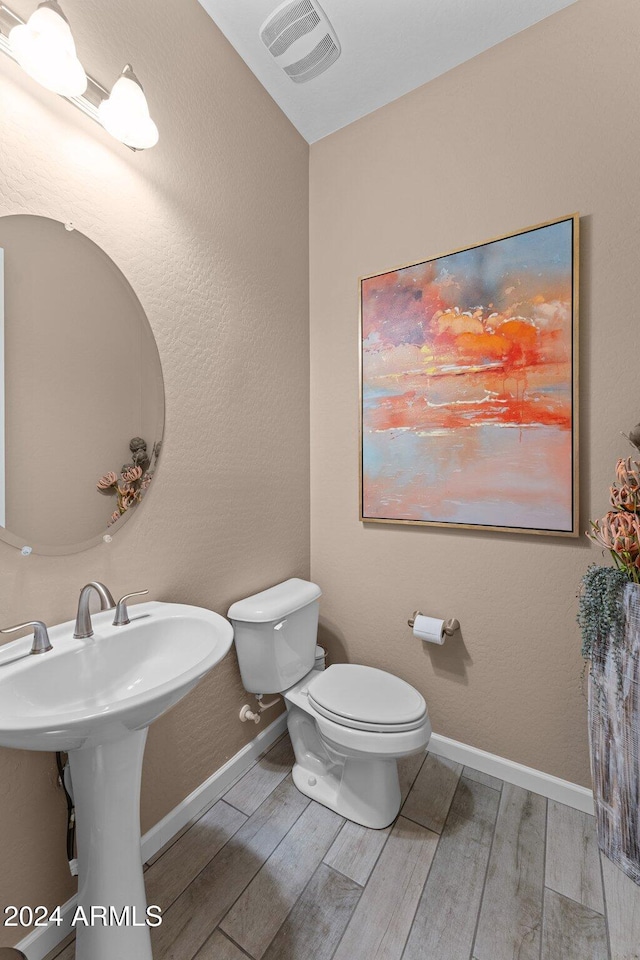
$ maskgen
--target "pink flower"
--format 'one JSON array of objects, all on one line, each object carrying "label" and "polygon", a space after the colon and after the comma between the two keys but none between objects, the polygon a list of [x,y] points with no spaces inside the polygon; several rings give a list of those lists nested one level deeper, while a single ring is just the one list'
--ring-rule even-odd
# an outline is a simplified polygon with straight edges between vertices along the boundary
[{"label": "pink flower", "polygon": [[617,555],[627,563],[634,561],[637,566],[640,552],[640,518],[634,513],[610,511],[602,520],[592,522],[592,532],[589,536],[604,547]]},{"label": "pink flower", "polygon": [[119,511],[114,511],[111,517],[108,522],[108,526],[111,526],[113,524],[118,520],[119,520],[121,515]]},{"label": "pink flower", "polygon": [[638,489],[630,487],[627,483],[620,486],[614,485],[610,488],[610,501],[613,507],[618,510],[623,511],[637,512],[640,498]]},{"label": "pink flower", "polygon": [[118,491],[120,495],[120,505],[122,512],[127,510],[139,500],[139,492],[132,489],[122,490],[118,487]]},{"label": "pink flower", "polygon": [[97,489],[103,491],[109,490],[112,487],[117,483],[117,475],[113,472],[109,472],[100,478],[97,483]]},{"label": "pink flower", "polygon": [[616,468],[616,476],[619,483],[628,487],[634,491],[640,490],[640,464],[629,457],[627,458],[618,460]]},{"label": "pink flower", "polygon": [[139,466],[134,466],[122,472],[122,480],[129,484],[134,483],[142,477],[142,468]]}]

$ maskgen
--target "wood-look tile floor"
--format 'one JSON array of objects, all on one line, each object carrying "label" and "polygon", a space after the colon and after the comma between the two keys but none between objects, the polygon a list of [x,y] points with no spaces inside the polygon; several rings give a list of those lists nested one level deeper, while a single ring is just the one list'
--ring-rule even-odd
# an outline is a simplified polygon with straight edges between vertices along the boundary
[{"label": "wood-look tile floor", "polygon": [[[458,764],[429,755],[406,758],[400,765],[403,805],[395,824],[382,831],[369,830],[347,821],[298,793],[289,774],[294,758],[286,735],[223,796],[146,866],[147,901],[162,906],[164,923],[153,932],[154,960],[438,960],[640,960],[640,890],[597,851],[593,817]],[[58,960],[74,960],[73,942],[58,954]]]}]

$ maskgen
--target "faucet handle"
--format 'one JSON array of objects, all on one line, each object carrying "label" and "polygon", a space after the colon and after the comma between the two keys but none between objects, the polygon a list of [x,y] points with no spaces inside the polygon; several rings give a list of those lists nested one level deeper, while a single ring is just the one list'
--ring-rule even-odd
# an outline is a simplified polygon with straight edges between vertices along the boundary
[{"label": "faucet handle", "polygon": [[127,602],[130,598],[140,596],[146,595],[150,592],[147,590],[138,591],[130,593],[120,598],[117,603],[115,616],[113,622],[113,626],[122,626],[130,623],[127,607]]},{"label": "faucet handle", "polygon": [[45,623],[38,620],[34,620],[6,628],[0,629],[0,633],[5,634],[9,634],[31,626],[34,631],[33,644],[32,642],[31,654],[38,654],[45,653],[53,649],[49,639],[47,627]]}]

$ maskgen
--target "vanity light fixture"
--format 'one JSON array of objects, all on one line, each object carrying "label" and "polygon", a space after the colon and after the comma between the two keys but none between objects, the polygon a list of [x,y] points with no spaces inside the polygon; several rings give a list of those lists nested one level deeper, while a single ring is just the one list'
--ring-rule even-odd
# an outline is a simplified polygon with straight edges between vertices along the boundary
[{"label": "vanity light fixture", "polygon": [[14,25],[9,34],[9,42],[12,54],[21,67],[34,79],[47,89],[67,97],[80,96],[87,90],[87,75],[77,55],[75,45],[68,21],[56,0],[43,0],[26,23]]},{"label": "vanity light fixture", "polygon": [[62,95],[121,142],[134,150],[148,149],[158,143],[158,130],[149,113],[149,109],[142,86],[128,63],[110,92],[86,73],[77,56],[75,45],[69,24],[57,0],[43,0],[26,23],[6,5],[0,1],[0,50],[16,61],[30,76],[47,89]]},{"label": "vanity light fixture", "polygon": [[159,136],[157,127],[150,116],[148,105],[143,89],[130,64],[127,64],[112,89],[110,96],[101,102],[98,109],[100,119],[105,129],[114,137],[133,149],[147,149],[154,146],[158,141]]}]

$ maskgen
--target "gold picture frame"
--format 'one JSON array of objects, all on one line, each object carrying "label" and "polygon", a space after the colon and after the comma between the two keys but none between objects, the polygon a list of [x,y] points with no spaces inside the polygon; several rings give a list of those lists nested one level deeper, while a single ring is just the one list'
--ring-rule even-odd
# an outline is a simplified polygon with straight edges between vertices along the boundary
[{"label": "gold picture frame", "polygon": [[[579,216],[576,212],[430,258],[359,278],[359,520],[364,523],[402,524],[563,537],[579,537],[579,341]],[[484,304],[473,302],[474,290],[496,294]],[[469,469],[466,489],[457,473]]]}]

